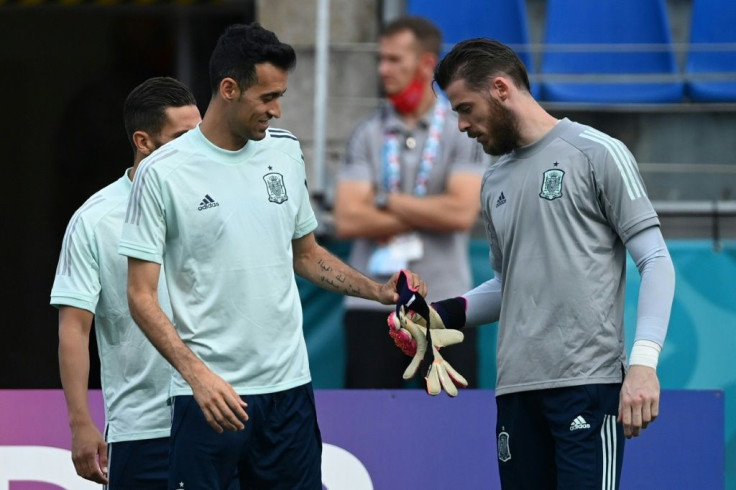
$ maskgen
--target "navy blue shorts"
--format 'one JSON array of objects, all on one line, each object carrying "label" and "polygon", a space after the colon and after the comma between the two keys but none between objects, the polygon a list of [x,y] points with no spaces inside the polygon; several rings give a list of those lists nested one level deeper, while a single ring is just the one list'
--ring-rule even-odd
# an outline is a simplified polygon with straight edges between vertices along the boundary
[{"label": "navy blue shorts", "polygon": [[595,384],[589,385],[514,393],[497,397],[498,416],[496,429],[499,472],[503,488],[536,490],[553,489],[594,489],[613,490],[619,488],[625,438],[622,425],[616,422],[621,384]]},{"label": "navy blue shorts", "polygon": [[167,490],[168,472],[169,437],[150,439],[108,443],[108,470],[109,482],[106,488],[112,490]]},{"label": "navy blue shorts", "polygon": [[225,430],[220,435],[209,426],[200,407],[192,396],[178,396],[174,398],[171,441],[169,485],[171,489],[226,489],[236,474],[242,490],[268,489],[275,490],[321,490],[321,460],[322,442],[317,420],[312,384],[308,384],[285,391],[270,394],[241,396],[248,404],[246,411],[249,417],[244,430],[233,432]]}]

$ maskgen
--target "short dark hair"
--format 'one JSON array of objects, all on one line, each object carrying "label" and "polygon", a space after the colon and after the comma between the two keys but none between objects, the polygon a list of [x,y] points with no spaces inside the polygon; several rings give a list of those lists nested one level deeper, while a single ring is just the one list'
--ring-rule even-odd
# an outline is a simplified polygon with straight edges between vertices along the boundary
[{"label": "short dark hair", "polygon": [[423,51],[432,53],[439,56],[442,44],[442,34],[439,28],[433,23],[426,18],[415,16],[403,16],[397,18],[384,26],[381,32],[381,37],[393,36],[402,32],[408,31],[412,33],[418,42]]},{"label": "short dark hair", "polygon": [[210,58],[209,65],[210,86],[213,94],[217,92],[221,81],[225,78],[232,78],[237,82],[240,89],[245,90],[257,82],[255,64],[269,63],[285,71],[291,70],[296,65],[296,55],[294,50],[290,45],[280,42],[274,33],[264,28],[257,21],[250,24],[235,24],[228,27],[220,36]]},{"label": "short dark hair", "polygon": [[436,83],[444,90],[455,80],[463,79],[471,90],[482,90],[486,85],[490,77],[500,74],[508,76],[519,89],[530,91],[530,83],[525,65],[511,48],[501,42],[487,38],[474,38],[456,44],[452,49],[440,62],[435,69],[434,75]]},{"label": "short dark hair", "polygon": [[181,82],[171,77],[156,77],[148,79],[133,89],[126,98],[123,109],[124,122],[127,136],[134,150],[133,134],[137,131],[144,131],[152,135],[158,135],[167,121],[166,109],[170,107],[181,107],[191,105],[196,105],[195,97],[187,86]]}]

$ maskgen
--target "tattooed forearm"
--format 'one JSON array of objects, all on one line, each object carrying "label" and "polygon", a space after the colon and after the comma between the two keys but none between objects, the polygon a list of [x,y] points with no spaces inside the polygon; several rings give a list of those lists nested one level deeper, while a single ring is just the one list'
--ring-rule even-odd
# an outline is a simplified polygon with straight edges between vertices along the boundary
[{"label": "tattooed forearm", "polygon": [[323,272],[328,272],[332,271],[332,267],[326,263],[323,259],[319,259],[318,263],[320,267]]},{"label": "tattooed forearm", "polygon": [[341,292],[346,295],[362,297],[362,290],[358,287],[356,287],[351,284],[344,284],[342,285],[337,283],[345,283],[346,278],[340,275],[335,279],[324,275],[320,277],[321,282],[329,286],[329,288],[337,292]]},{"label": "tattooed forearm", "polygon": [[340,289],[338,285],[336,284],[335,284],[334,280],[325,276],[321,276],[321,282],[322,282],[328,285],[333,289],[338,290]]},{"label": "tattooed forearm", "polygon": [[345,263],[321,247],[317,246],[312,249],[308,249],[308,253],[296,254],[295,259],[295,270],[299,275],[320,286],[327,290],[335,292],[343,295],[375,299],[377,295],[373,288],[378,289],[380,286],[356,269]]}]

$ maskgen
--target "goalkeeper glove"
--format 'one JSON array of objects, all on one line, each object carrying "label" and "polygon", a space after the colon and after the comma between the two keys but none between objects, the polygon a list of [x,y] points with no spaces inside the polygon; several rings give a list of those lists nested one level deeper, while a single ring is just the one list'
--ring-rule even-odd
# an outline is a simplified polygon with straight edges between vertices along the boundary
[{"label": "goalkeeper glove", "polygon": [[454,329],[434,329],[429,336],[427,328],[417,324],[402,313],[404,317],[404,325],[416,343],[416,351],[409,365],[403,375],[403,379],[409,379],[415,376],[420,365],[425,356],[430,340],[433,359],[425,376],[427,393],[431,395],[437,395],[444,389],[448,395],[454,397],[458,394],[457,387],[467,387],[468,383],[466,379],[451,366],[439,353],[439,348],[463,342],[464,336],[461,331]]},{"label": "goalkeeper glove", "polygon": [[[395,343],[405,355],[413,356],[416,352],[416,341],[406,327],[404,319],[409,319],[422,327],[426,327],[426,320],[419,314],[401,303],[397,305],[397,311],[390,314],[387,320],[389,327],[389,334]],[[464,297],[455,297],[432,303],[429,308],[430,324],[432,329],[460,329],[465,325],[466,319],[465,313],[466,301]],[[400,292],[400,303],[403,296]]]},{"label": "goalkeeper glove", "polygon": [[[388,318],[389,334],[392,338],[395,344],[407,355],[413,356],[416,351],[416,343],[412,338],[410,333],[405,328],[401,327],[399,322],[395,321],[399,316],[399,314],[416,301],[417,295],[421,298],[417,291],[410,287],[407,272],[403,270],[399,274],[396,285],[396,291],[399,296],[396,306],[396,311],[391,313]],[[423,303],[426,310],[426,303],[422,299],[421,303]]]},{"label": "goalkeeper glove", "polygon": [[409,287],[406,275],[403,270],[397,281],[397,291],[399,298],[395,312],[388,316],[389,333],[395,343],[404,353],[414,357],[402,376],[406,379],[414,377],[426,353],[428,346],[431,345],[433,360],[425,377],[427,384],[427,392],[432,395],[438,395],[443,387],[450,396],[457,396],[456,386],[467,387],[467,381],[439,354],[439,348],[462,342],[464,335],[458,330],[445,328],[448,326],[463,326],[465,322],[465,299],[461,297],[447,299],[437,303],[430,307],[419,293]]}]

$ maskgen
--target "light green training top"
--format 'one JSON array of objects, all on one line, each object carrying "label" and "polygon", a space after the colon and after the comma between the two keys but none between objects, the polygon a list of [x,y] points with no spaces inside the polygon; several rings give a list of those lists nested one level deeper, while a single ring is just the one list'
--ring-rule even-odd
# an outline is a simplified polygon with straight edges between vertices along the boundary
[{"label": "light green training top", "polygon": [[[120,254],[164,264],[177,332],[188,347],[241,395],[270,393],[289,389],[311,381],[306,348],[302,328],[302,312],[293,266],[292,240],[305,236],[318,226],[310,203],[304,163],[299,141],[286,130],[269,129],[264,140],[250,141],[239,151],[225,151],[209,142],[198,127],[170,143],[142,162],[136,177],[119,248]],[[171,396],[191,394],[191,389],[179,373],[175,371],[171,389]]]},{"label": "light green training top", "polygon": [[[91,311],[95,316],[95,329],[101,365],[101,383],[105,404],[107,425],[106,440],[112,442],[168,437],[170,430],[170,407],[166,404],[172,368],[149,342],[130,316],[127,299],[127,259],[116,252],[132,184],[127,171],[124,176],[93,195],[76,211],[67,227],[51,294],[51,304],[56,307],[69,306]],[[159,287],[159,298],[164,312],[171,316],[168,294],[162,277]]]}]

